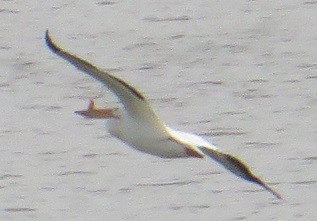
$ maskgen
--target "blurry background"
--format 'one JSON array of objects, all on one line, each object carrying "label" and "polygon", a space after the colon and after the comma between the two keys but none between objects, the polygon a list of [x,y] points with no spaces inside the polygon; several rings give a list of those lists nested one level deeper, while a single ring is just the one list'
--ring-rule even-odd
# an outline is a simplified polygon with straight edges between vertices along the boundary
[{"label": "blurry background", "polygon": [[[94,1],[26,1],[2,0],[0,4],[0,144],[0,220],[233,220],[314,220],[317,216],[317,160],[316,145],[317,117],[316,113],[317,93],[317,2],[308,0],[262,1],[212,1],[208,0],[186,1],[182,0]],[[87,120],[73,114],[75,110],[85,109],[90,98],[96,98],[97,106],[118,106],[116,99],[98,83],[54,55],[47,49],[43,39],[46,28],[50,30],[51,34],[60,45],[121,77],[146,93],[160,116],[173,128],[201,135],[224,150],[239,156],[251,165],[255,172],[269,182],[271,186],[283,195],[286,200],[278,201],[257,186],[238,179],[209,160],[186,159],[166,160],[136,152],[107,134],[102,120]]]}]

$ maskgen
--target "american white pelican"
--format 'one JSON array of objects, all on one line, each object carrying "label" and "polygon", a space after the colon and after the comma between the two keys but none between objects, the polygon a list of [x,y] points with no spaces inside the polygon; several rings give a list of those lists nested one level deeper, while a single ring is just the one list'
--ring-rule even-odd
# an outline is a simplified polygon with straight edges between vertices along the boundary
[{"label": "american white pelican", "polygon": [[116,95],[123,105],[123,108],[96,109],[92,100],[88,109],[83,111],[76,111],[76,113],[89,118],[103,118],[108,119],[107,124],[107,128],[110,134],[119,139],[128,145],[142,152],[165,158],[187,158],[191,157],[200,158],[208,157],[217,162],[236,175],[248,181],[258,184],[273,194],[280,200],[281,196],[258,177],[254,175],[250,168],[240,159],[227,153],[222,152],[217,148],[200,137],[187,133],[174,130],[169,127],[163,122],[159,118],[144,95],[139,91],[124,81],[93,65],[85,60],[70,53],[59,46],[54,42],[50,36],[47,30],[45,38],[48,47],[56,54],[69,62],[78,69],[88,74],[100,82]]}]

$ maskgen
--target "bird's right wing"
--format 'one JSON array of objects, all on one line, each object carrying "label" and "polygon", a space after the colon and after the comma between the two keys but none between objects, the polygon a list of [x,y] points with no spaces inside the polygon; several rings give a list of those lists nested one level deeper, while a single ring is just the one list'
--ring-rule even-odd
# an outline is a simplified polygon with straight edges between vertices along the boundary
[{"label": "bird's right wing", "polygon": [[281,199],[282,199],[281,195],[274,190],[265,182],[254,174],[250,167],[240,159],[227,153],[224,153],[217,149],[211,148],[207,146],[202,146],[198,148],[204,153],[204,154],[217,162],[237,176],[238,176],[246,180],[257,184],[261,186],[265,189],[272,193],[276,198]]}]

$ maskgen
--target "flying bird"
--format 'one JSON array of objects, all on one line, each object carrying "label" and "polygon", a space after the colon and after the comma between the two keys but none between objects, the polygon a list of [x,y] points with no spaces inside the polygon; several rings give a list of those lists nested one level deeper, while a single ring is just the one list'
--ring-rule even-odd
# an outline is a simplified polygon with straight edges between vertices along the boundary
[{"label": "flying bird", "polygon": [[162,122],[143,93],[137,89],[121,79],[77,56],[69,52],[58,45],[54,41],[47,30],[45,36],[45,40],[48,47],[52,52],[69,62],[79,70],[91,76],[99,81],[115,95],[119,99],[122,104],[123,108],[108,108],[100,109],[96,108],[94,101],[92,99],[87,110],[79,111],[74,112],[88,118],[96,118],[107,119],[106,126],[109,133],[123,142],[139,151],[156,156],[164,158],[200,158],[198,159],[208,158],[212,159],[237,176],[243,179],[259,185],[273,194],[276,198],[281,199],[281,195],[274,190],[265,182],[253,173],[249,166],[237,157],[219,150],[217,147],[198,136],[188,133],[175,130],[171,128]]}]

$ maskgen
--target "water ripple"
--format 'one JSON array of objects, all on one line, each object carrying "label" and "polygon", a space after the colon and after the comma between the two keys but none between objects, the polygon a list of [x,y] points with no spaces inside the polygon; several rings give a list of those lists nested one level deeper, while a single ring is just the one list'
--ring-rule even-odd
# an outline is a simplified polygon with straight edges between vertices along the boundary
[{"label": "water ripple", "polygon": [[146,17],[142,20],[145,20],[151,22],[163,22],[180,21],[188,21],[192,19],[191,17],[187,16],[182,16],[172,17],[160,18],[156,16],[148,16],[150,17]]},{"label": "water ripple", "polygon": [[147,183],[143,184],[141,183],[134,185],[137,187],[155,187],[172,186],[182,186],[192,184],[196,184],[201,182],[190,180],[188,181],[174,181],[170,182],[154,183]]},{"label": "water ripple", "polygon": [[37,210],[33,208],[26,208],[20,207],[22,208],[16,207],[18,208],[5,208],[5,211],[8,212],[33,212]]},{"label": "water ripple", "polygon": [[65,171],[67,172],[62,172],[57,174],[58,176],[62,176],[77,175],[91,175],[94,173],[90,171]]},{"label": "water ripple", "polygon": [[214,128],[216,129],[212,129],[209,131],[198,134],[201,136],[209,136],[213,137],[222,136],[238,136],[247,134],[247,133],[242,131],[242,129],[238,128]]},{"label": "water ripple", "polygon": [[3,174],[5,175],[0,176],[0,180],[2,180],[10,178],[18,178],[23,177],[23,175],[17,174]]}]

